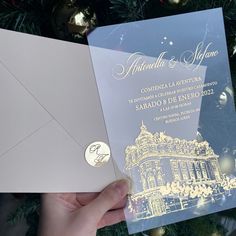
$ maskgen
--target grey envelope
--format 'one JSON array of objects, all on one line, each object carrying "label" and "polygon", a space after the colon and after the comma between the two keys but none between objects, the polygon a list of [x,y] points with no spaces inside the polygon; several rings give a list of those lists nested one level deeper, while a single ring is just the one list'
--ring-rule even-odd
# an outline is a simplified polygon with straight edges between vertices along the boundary
[{"label": "grey envelope", "polygon": [[0,134],[0,192],[86,192],[99,191],[108,184],[116,179],[114,167],[111,159],[105,166],[98,168],[90,166],[85,160],[84,153],[87,146],[94,141],[102,141],[108,143],[106,131],[90,57],[88,46],[71,43],[4,30],[0,30]]}]

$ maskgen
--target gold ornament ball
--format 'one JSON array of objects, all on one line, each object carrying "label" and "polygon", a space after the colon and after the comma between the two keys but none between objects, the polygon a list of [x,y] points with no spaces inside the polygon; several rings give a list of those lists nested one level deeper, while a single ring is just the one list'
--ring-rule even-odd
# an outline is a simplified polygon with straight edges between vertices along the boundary
[{"label": "gold ornament ball", "polygon": [[218,232],[215,232],[210,236],[221,236],[223,235]]},{"label": "gold ornament ball", "polygon": [[234,157],[231,157],[230,155],[226,155],[220,158],[220,166],[223,173],[230,174],[234,171],[235,162]]},{"label": "gold ornament ball", "polygon": [[161,228],[153,229],[151,232],[151,236],[164,236],[165,234],[165,229],[163,227],[159,227]]},{"label": "gold ornament ball", "polygon": [[79,38],[83,38],[89,30],[96,26],[97,22],[97,18],[95,13],[91,6],[87,5],[88,6],[80,5],[80,0],[74,1],[76,0],[61,0],[55,5],[53,9],[51,23],[52,21],[52,27],[57,37],[61,39]]},{"label": "gold ornament ball", "polygon": [[236,36],[234,35],[230,37],[229,38],[229,51],[230,57],[235,58],[236,56]]},{"label": "gold ornament ball", "polygon": [[217,102],[217,108],[222,109],[228,105],[226,104],[230,104],[230,102],[234,100],[234,93],[232,88],[228,86],[224,88],[224,89],[219,95]]},{"label": "gold ornament ball", "polygon": [[184,7],[188,4],[189,0],[163,0],[161,1],[164,6],[169,9],[177,9],[183,7]]},{"label": "gold ornament ball", "polygon": [[68,28],[69,32],[73,34],[77,34],[83,36],[93,27],[96,25],[96,16],[94,12],[93,15],[90,11],[90,8],[87,8],[82,11],[81,10],[77,10],[70,18],[68,24]]},{"label": "gold ornament ball", "polygon": [[174,5],[178,5],[185,6],[188,2],[188,0],[168,0],[169,4]]}]

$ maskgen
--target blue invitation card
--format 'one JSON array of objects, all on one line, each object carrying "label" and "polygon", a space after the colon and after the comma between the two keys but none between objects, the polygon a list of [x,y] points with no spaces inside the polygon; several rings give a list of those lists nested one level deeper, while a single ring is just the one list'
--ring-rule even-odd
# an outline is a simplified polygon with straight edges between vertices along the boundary
[{"label": "blue invitation card", "polygon": [[134,233],[234,207],[236,203],[236,171],[235,167],[236,147],[236,120],[233,95],[224,28],[222,9],[209,10],[161,18],[108,26],[98,28],[89,34],[88,38],[94,70],[101,101],[110,146],[114,162],[118,167],[119,171],[132,180],[132,189],[125,212],[129,233]]}]

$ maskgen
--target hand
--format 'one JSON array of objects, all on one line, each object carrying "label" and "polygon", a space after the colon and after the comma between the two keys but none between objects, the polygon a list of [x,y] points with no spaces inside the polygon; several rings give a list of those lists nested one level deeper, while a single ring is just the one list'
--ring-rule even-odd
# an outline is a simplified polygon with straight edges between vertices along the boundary
[{"label": "hand", "polygon": [[42,202],[40,223],[39,230],[39,236],[96,236],[97,229],[118,223],[125,219],[123,209],[126,203],[129,186],[127,180],[121,180],[111,184],[100,193],[84,193],[42,194]]}]

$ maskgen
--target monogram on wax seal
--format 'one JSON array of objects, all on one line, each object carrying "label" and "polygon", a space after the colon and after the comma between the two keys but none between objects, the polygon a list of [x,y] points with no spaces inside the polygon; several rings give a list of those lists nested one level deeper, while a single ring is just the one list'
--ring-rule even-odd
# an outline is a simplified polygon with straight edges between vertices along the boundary
[{"label": "monogram on wax seal", "polygon": [[111,154],[109,146],[106,143],[98,141],[90,144],[86,149],[85,154],[85,158],[89,165],[93,166],[94,167],[99,167],[103,166],[109,161]]}]

